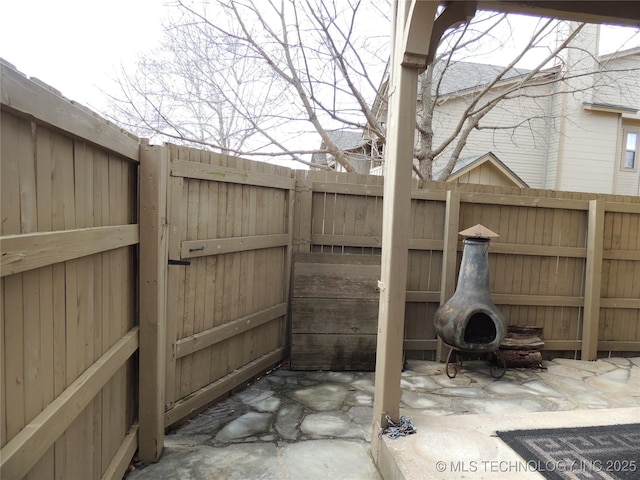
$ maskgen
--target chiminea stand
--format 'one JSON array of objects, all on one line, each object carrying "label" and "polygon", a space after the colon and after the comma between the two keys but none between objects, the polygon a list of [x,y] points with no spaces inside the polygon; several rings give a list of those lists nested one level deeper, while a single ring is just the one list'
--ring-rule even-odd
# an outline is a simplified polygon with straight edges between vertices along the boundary
[{"label": "chiminea stand", "polygon": [[491,363],[490,374],[493,378],[500,378],[505,374],[507,367],[505,359],[504,359],[500,350],[496,350],[487,352],[469,351],[461,350],[457,348],[447,345],[450,349],[446,361],[446,375],[450,378],[455,378],[460,368],[463,368],[463,360],[468,360],[472,358],[476,358],[482,356],[486,356],[488,361]]}]

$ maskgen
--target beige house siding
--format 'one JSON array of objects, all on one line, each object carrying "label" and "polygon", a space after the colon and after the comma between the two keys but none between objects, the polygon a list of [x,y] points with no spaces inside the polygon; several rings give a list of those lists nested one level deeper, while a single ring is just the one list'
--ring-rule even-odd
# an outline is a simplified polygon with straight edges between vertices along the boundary
[{"label": "beige house siding", "polygon": [[[640,49],[604,57],[598,62],[589,52],[592,48],[585,39],[584,50],[571,49],[567,64],[579,64],[582,68],[573,68],[574,73],[589,73],[589,67],[597,73],[570,80],[569,87],[579,92],[563,95],[552,107],[555,111],[553,115],[558,116],[560,127],[556,133],[558,139],[550,139],[547,167],[546,187],[564,190],[638,195],[638,172],[621,171],[620,165],[622,152],[622,124],[628,119],[640,118],[634,109],[640,108]],[[591,80],[591,88],[584,90],[586,78]]]},{"label": "beige house siding", "polygon": [[609,113],[595,112],[589,112],[576,106],[568,111],[568,119],[564,133],[564,143],[561,158],[562,163],[555,188],[560,190],[602,193],[612,193],[617,159],[618,115]]},{"label": "beige house siding", "polygon": [[514,186],[514,182],[508,177],[492,165],[488,163],[484,163],[478,167],[473,169],[469,172],[459,176],[452,180],[452,183],[461,184],[478,184],[500,186]]},{"label": "beige house siding", "polygon": [[[500,159],[505,159],[509,167],[533,188],[542,188],[545,170],[544,161],[547,149],[547,126],[544,118],[537,118],[517,129],[493,130],[474,130],[470,133],[463,151],[465,157],[481,155],[491,151]],[[546,116],[541,106],[549,103],[548,98],[541,99],[523,97],[503,101],[481,120],[480,126],[490,126],[508,127],[520,123],[524,115],[528,116],[530,111],[539,111],[538,117]],[[468,97],[452,97],[434,111],[434,121],[435,129],[434,144],[439,145],[452,130],[468,105]],[[444,168],[453,147],[449,147],[435,164],[434,172]],[[541,94],[541,87],[528,89],[530,93]]]},{"label": "beige house siding", "polygon": [[[640,108],[640,89],[638,76],[640,75],[640,48],[638,48],[636,53],[622,57],[616,55],[603,59],[602,64],[602,68],[609,71],[602,73],[598,88],[593,90],[593,103],[610,104],[631,107]],[[628,116],[640,119],[640,115],[636,114],[624,114]]]}]

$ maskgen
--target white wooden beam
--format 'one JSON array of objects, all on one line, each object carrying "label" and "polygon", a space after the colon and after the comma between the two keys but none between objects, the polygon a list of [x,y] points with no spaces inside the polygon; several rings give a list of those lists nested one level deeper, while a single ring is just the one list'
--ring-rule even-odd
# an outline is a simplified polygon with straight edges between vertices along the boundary
[{"label": "white wooden beam", "polygon": [[432,28],[424,28],[424,25],[433,24],[435,13],[434,2],[429,2],[413,0],[409,8],[402,35],[402,51],[400,56],[403,66],[417,68],[423,70],[426,68],[426,61],[429,49]]}]

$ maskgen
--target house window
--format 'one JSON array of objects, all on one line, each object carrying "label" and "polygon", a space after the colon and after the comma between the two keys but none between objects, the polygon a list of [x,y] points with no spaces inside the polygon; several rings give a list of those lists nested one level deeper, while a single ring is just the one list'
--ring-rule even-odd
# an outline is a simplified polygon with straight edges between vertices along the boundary
[{"label": "house window", "polygon": [[640,142],[640,131],[624,131],[624,139],[622,165],[623,169],[628,170],[635,170],[638,165],[638,154]]}]

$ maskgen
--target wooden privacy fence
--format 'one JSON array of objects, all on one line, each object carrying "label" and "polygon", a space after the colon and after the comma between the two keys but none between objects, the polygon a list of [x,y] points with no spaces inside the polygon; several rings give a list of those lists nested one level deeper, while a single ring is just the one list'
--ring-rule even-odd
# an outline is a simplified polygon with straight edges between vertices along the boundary
[{"label": "wooden privacy fence", "polygon": [[136,209],[139,150],[138,141],[3,64],[1,68],[1,236],[1,364],[0,433],[1,479],[50,478],[78,479],[121,478],[137,447],[137,381],[135,353],[138,348],[136,245],[139,240]]},{"label": "wooden privacy fence", "polygon": [[[299,171],[178,146],[150,146],[2,63],[1,72],[1,229],[0,476],[4,479],[38,478],[93,479],[121,478],[137,447],[142,461],[155,461],[162,452],[165,428],[192,414],[288,357],[291,346],[294,368],[367,368],[375,356],[379,262],[382,222],[382,177]],[[453,293],[461,248],[456,232],[479,222],[502,235],[491,247],[491,291],[511,324],[544,326],[546,348],[556,354],[587,357],[640,352],[640,198],[470,186],[433,185],[413,192],[404,348],[409,358],[436,358],[439,347],[431,321],[436,307]],[[297,260],[290,289],[293,253]],[[292,290],[293,315],[288,314]]]},{"label": "wooden privacy fence", "polygon": [[39,83],[28,79],[4,63],[1,70],[2,124],[1,338],[1,477],[5,479],[36,478],[94,479],[121,478],[138,447],[141,460],[154,462],[162,452],[165,427],[184,418],[281,361],[288,353],[288,298],[293,238],[293,203],[295,182],[289,169],[188,148],[152,146],[120,130]]},{"label": "wooden privacy fence", "polygon": [[[510,324],[543,326],[547,355],[579,356],[589,359],[612,353],[619,355],[640,351],[640,198],[473,185],[431,184],[427,190],[412,190],[409,264],[407,278],[404,349],[408,358],[436,359],[439,347],[433,324],[434,310],[454,292],[462,248],[457,232],[479,223],[501,235],[490,247],[491,294]],[[376,308],[370,304],[375,295],[377,273],[370,255],[379,255],[382,231],[382,178],[329,172],[299,172],[297,183],[295,239],[297,254],[294,261],[292,368],[336,368],[340,365],[372,369],[374,365]],[[354,292],[335,280],[342,275],[351,276],[362,288]],[[365,255],[370,266],[363,267],[353,254]]]}]

